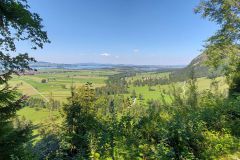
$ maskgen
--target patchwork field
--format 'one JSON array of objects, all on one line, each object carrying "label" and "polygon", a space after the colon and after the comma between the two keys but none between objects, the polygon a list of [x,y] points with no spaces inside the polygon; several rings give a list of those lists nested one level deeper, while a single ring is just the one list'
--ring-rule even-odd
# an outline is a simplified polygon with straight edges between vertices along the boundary
[{"label": "patchwork field", "polygon": [[[70,97],[70,90],[71,86],[79,86],[83,85],[87,82],[91,82],[93,85],[93,87],[97,87],[104,86],[108,76],[116,74],[120,72],[119,70],[110,69],[88,70],[74,70],[52,69],[47,69],[43,70],[39,70],[36,74],[32,75],[16,76],[9,82],[12,87],[17,87],[20,92],[29,96],[42,98],[47,101],[51,94],[54,99],[64,102],[69,95]],[[125,94],[129,97],[134,90],[136,92],[137,98],[141,94],[145,101],[152,99],[162,99],[162,94],[161,96],[162,91],[168,91],[174,86],[177,88],[181,88],[183,91],[186,90],[186,82],[179,82],[177,83],[173,83],[169,85],[157,85],[149,87],[148,85],[142,86],[133,86],[133,84],[129,84],[129,89],[128,87],[129,94]],[[145,72],[141,73],[137,73],[136,76],[126,78],[127,82],[129,83],[139,80],[162,78],[168,78],[170,73],[171,72],[165,72],[161,73],[155,72]],[[212,80],[204,77],[197,79],[198,90],[200,91],[211,88],[211,84]],[[219,91],[223,93],[228,88],[223,77],[220,77],[216,79],[218,81]],[[167,94],[164,95],[167,101],[169,98]]]},{"label": "patchwork field", "polygon": [[10,81],[10,85],[13,87],[18,87],[18,90],[24,94],[35,97],[40,97],[46,100],[46,102],[49,98],[50,94],[52,94],[53,98],[57,100],[62,101],[66,100],[67,97],[70,96],[70,90],[71,86],[79,86],[83,85],[87,82],[91,82],[93,85],[93,87],[99,87],[105,85],[105,81],[109,75],[112,75],[118,73],[118,71],[112,70],[71,70],[66,70],[57,69],[53,70],[41,70],[35,74],[33,75],[16,76]]}]

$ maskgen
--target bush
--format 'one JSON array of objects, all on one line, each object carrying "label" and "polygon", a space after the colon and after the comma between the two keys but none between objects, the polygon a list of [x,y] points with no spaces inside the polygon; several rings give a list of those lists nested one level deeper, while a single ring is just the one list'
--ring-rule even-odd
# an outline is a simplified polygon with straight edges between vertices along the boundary
[{"label": "bush", "polygon": [[231,134],[222,132],[210,131],[206,131],[205,133],[204,131],[205,143],[205,151],[203,152],[203,156],[207,159],[218,159],[220,155],[221,156],[227,154],[231,154],[232,152],[236,152],[236,151],[240,146],[239,140],[232,136]]},{"label": "bush", "polygon": [[42,79],[41,82],[42,83],[47,83],[47,80],[46,79]]}]

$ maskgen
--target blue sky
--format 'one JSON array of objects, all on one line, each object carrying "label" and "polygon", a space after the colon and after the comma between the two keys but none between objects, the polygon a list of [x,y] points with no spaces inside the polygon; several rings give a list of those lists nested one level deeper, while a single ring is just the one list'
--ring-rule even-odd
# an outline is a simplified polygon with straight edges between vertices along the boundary
[{"label": "blue sky", "polygon": [[[195,57],[199,54],[205,39],[215,32],[218,26],[203,19],[198,15],[194,14],[193,10],[200,0],[105,0],[28,0],[32,11],[39,13],[43,19],[43,23],[52,43],[45,45],[44,49],[35,51],[27,50],[27,51],[38,60],[61,63],[83,63],[87,62],[108,63],[131,64],[177,65],[180,64],[187,64]],[[29,44],[21,44],[20,50],[26,51]]]}]

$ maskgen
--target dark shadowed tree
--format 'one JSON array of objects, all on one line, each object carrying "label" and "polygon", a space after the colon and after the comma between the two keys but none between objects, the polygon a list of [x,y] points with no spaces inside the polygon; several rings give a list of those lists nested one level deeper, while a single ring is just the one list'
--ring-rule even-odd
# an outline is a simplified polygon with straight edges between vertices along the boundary
[{"label": "dark shadowed tree", "polygon": [[[25,97],[22,97],[16,93],[16,90],[9,87],[8,82],[11,78],[13,74],[18,74],[25,71],[30,69],[29,64],[31,61],[35,61],[33,58],[29,57],[27,53],[17,53],[16,42],[21,41],[30,41],[32,45],[32,49],[42,48],[44,43],[48,43],[49,41],[46,32],[42,30],[43,27],[41,23],[42,19],[40,18],[38,14],[29,11],[29,7],[26,0],[1,0],[0,3],[0,159],[8,159],[12,156],[20,158],[23,155],[20,155],[20,149],[23,145],[21,144],[26,141],[27,135],[25,130],[19,130],[19,128],[13,126],[12,121],[16,115],[16,111],[22,108],[22,103],[25,99]],[[14,57],[10,55],[12,52],[18,55]]]}]

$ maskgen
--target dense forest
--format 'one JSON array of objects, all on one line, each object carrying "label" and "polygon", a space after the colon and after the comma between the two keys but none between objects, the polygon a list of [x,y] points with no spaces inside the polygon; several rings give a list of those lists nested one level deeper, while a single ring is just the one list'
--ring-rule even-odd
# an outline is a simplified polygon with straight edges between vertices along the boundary
[{"label": "dense forest", "polygon": [[[108,77],[105,86],[94,88],[91,81],[80,87],[71,86],[71,94],[63,105],[52,97],[47,103],[41,99],[26,96],[19,93],[16,88],[10,87],[8,83],[12,76],[30,70],[29,64],[35,60],[27,54],[19,54],[15,57],[10,56],[10,52],[17,52],[16,41],[30,41],[35,49],[42,48],[45,43],[49,43],[47,32],[43,30],[42,20],[38,14],[30,12],[27,0],[1,0],[0,5],[0,43],[1,47],[0,54],[0,133],[0,159],[5,160],[11,159],[16,160],[21,159],[25,160],[70,159],[91,159],[95,160],[102,159],[140,159],[144,160],[157,159],[228,159],[232,154],[237,160],[240,156],[240,59],[239,54],[240,48],[239,44],[240,30],[240,9],[239,0],[204,0],[195,8],[195,12],[212,21],[217,23],[220,27],[218,31],[206,41],[205,48],[203,54],[207,57],[201,69],[196,69],[192,63],[186,68],[187,72],[180,70],[172,73],[168,77],[126,81],[127,78],[136,75],[136,72],[129,70]],[[153,86],[159,84],[170,84],[175,81],[186,81],[186,91],[171,85],[169,93],[159,93],[169,95],[171,100],[169,104],[164,98],[157,100],[149,100],[147,104],[139,103],[133,105],[133,99],[137,96],[144,100],[144,97],[135,92],[130,93],[132,99],[123,95],[128,92],[129,85],[140,86]],[[26,106],[48,108],[49,112],[49,119],[42,127],[39,140],[33,142],[33,131],[34,127],[30,121],[17,116],[17,111]],[[196,80],[201,74],[211,77],[213,89],[200,92],[196,84]],[[218,92],[218,85],[214,78],[220,75],[225,76],[229,87],[227,96]],[[53,110],[58,110],[63,120],[59,122],[56,116],[51,114]],[[206,68],[213,70],[209,75],[204,74]]]}]

